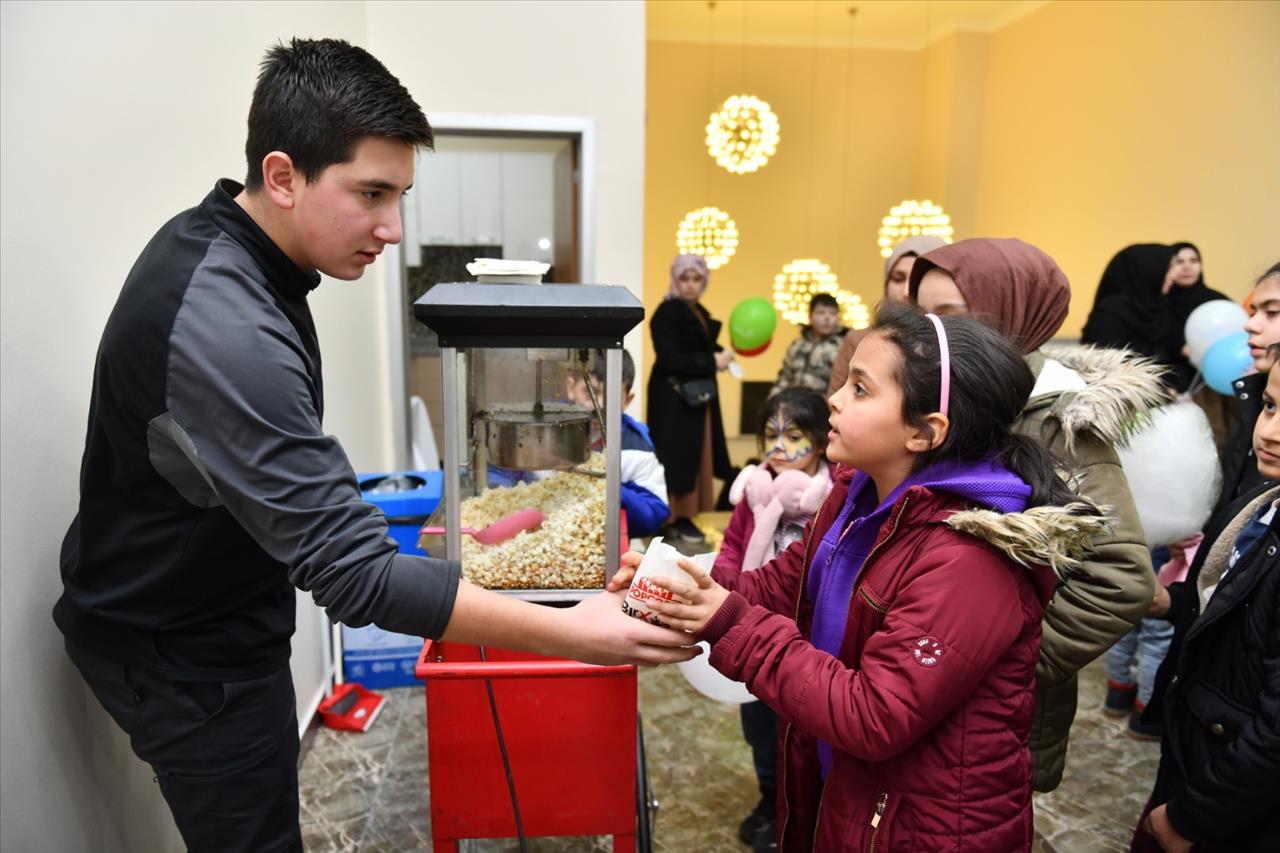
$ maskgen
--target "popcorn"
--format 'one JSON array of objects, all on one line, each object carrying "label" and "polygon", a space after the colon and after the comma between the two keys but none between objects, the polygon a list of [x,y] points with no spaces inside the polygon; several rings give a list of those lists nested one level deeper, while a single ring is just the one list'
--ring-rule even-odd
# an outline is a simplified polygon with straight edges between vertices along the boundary
[{"label": "popcorn", "polygon": [[[545,517],[540,529],[522,532],[504,542],[489,546],[479,544],[470,537],[462,537],[462,576],[470,582],[491,589],[597,589],[603,587],[605,554],[605,479],[558,470],[540,481],[486,490],[480,495],[465,499],[461,505],[461,525],[479,529],[510,513],[527,508],[539,508]],[[605,463],[604,455],[596,452],[580,468],[603,472]]]}]

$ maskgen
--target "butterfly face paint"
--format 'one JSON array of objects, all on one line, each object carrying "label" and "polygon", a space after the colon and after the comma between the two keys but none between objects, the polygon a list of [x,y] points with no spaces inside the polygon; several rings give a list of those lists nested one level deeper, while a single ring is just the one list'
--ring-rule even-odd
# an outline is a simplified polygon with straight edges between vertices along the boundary
[{"label": "butterfly face paint", "polygon": [[791,420],[782,414],[775,414],[766,424],[763,435],[766,460],[770,468],[776,473],[790,469],[804,470],[810,467],[813,459],[813,444],[811,438]]}]

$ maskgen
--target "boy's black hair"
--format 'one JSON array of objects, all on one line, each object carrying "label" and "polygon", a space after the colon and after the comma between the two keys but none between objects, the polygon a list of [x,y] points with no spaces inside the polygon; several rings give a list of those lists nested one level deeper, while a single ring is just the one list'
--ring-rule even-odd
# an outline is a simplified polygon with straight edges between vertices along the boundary
[{"label": "boy's black hair", "polygon": [[[1020,353],[997,331],[970,316],[941,316],[948,343],[951,376],[947,436],[938,447],[917,456],[916,470],[940,462],[973,461],[994,457],[1033,488],[1028,506],[1051,505],[1063,506],[1080,498],[1057,472],[1057,461],[1041,442],[1011,431],[1034,386],[1035,378]],[[903,390],[903,419],[931,436],[932,432],[924,417],[938,411],[941,379],[940,350],[936,328],[925,314],[900,306],[882,303],[872,330],[897,345],[903,357],[896,379]]]},{"label": "boy's black hair", "polygon": [[764,430],[772,419],[779,414],[786,420],[790,420],[808,436],[816,453],[822,453],[828,444],[829,410],[825,398],[819,392],[807,388],[793,387],[784,389],[769,397],[762,407],[757,431],[760,453],[764,453]]},{"label": "boy's black hair", "polygon": [[[622,396],[625,397],[632,389],[635,379],[635,364],[628,350],[622,349],[622,383],[623,387]],[[601,388],[605,388],[606,376],[606,363],[604,350],[594,349],[592,355],[591,376],[597,380]]]},{"label": "boy's black hair", "polygon": [[421,108],[385,66],[365,50],[337,39],[310,40],[294,38],[287,44],[278,44],[269,49],[261,65],[248,117],[246,189],[253,192],[263,187],[262,162],[266,155],[277,150],[287,154],[306,180],[314,181],[327,166],[350,161],[360,140],[372,136],[399,140],[408,145],[432,149],[434,134]]},{"label": "boy's black hair", "polygon": [[818,306],[824,306],[839,310],[839,306],[835,297],[827,293],[817,293],[812,296],[809,305],[809,312],[812,313]]}]

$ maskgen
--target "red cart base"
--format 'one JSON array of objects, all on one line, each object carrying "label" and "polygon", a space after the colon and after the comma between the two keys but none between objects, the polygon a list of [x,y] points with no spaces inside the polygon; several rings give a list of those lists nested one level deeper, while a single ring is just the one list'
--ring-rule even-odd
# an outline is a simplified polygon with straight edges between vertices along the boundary
[{"label": "red cart base", "polygon": [[526,836],[613,835],[615,851],[635,850],[637,826],[636,669],[631,666],[603,667],[486,647],[486,661],[481,661],[478,647],[427,640],[414,670],[426,689],[432,839],[435,850],[451,853],[461,838],[517,837],[509,790],[485,686],[486,679],[491,681]]}]

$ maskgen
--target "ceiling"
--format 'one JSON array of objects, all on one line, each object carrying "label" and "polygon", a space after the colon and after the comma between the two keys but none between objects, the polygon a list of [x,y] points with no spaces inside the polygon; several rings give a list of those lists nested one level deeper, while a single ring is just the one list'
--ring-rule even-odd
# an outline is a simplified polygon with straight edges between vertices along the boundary
[{"label": "ceiling", "polygon": [[1048,0],[715,0],[647,0],[647,39],[654,41],[830,47],[848,46],[917,49],[953,31],[992,31],[1044,6]]}]

